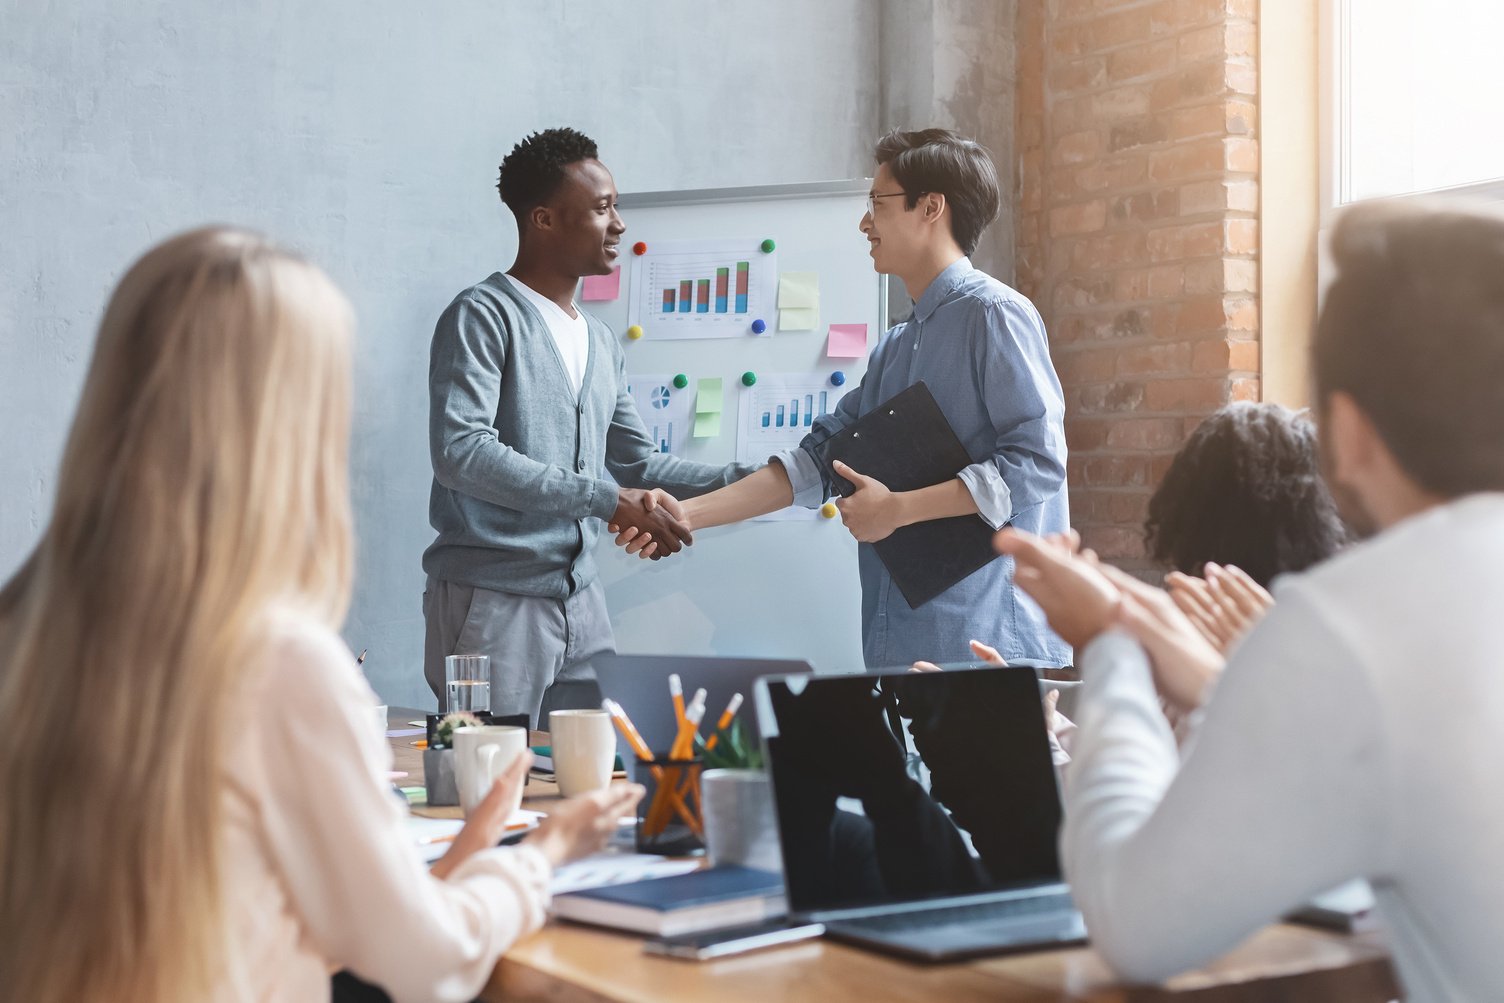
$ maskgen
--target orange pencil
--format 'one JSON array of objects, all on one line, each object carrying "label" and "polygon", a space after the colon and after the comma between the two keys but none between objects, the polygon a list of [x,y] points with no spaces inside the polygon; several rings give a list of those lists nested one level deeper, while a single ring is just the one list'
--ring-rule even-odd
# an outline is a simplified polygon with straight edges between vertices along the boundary
[{"label": "orange pencil", "polygon": [[724,710],[716,726],[715,731],[708,740],[705,747],[707,753],[713,750],[718,743],[719,736],[730,724],[743,701],[743,696],[739,693],[735,693]]}]

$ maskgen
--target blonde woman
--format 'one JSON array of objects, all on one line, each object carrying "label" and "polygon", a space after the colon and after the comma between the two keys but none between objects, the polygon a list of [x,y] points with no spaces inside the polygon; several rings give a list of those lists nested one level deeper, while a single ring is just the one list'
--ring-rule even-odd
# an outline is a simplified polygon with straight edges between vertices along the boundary
[{"label": "blonde woman", "polygon": [[390,755],[369,721],[374,700],[337,633],[350,590],[352,538],[347,478],[352,313],[346,301],[319,270],[240,230],[204,229],[169,239],[130,268],[108,305],[62,464],[53,516],[34,554],[0,593],[0,771],[7,789],[0,815],[0,966],[10,998],[42,1001],[304,1000],[328,997],[330,971],[346,967],[401,999],[468,999],[479,990],[502,951],[543,922],[551,866],[597,847],[641,791],[628,787],[565,805],[521,848],[494,849],[500,813],[522,775],[507,777],[431,875],[415,857],[383,777]]}]

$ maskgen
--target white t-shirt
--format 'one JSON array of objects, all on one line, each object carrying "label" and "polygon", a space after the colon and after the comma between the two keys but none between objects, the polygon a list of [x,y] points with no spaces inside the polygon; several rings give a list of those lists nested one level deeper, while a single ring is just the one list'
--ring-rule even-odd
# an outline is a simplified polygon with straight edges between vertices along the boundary
[{"label": "white t-shirt", "polygon": [[537,849],[526,845],[477,852],[442,881],[430,875],[404,825],[405,807],[395,798],[387,777],[392,753],[371,719],[377,698],[356,669],[354,658],[336,633],[287,607],[269,614],[231,725],[222,790],[224,817],[223,891],[231,942],[237,949],[212,998],[216,1000],[328,1000],[330,970],[346,967],[385,988],[394,999],[471,1000],[481,990],[503,950],[544,923],[551,866]]},{"label": "white t-shirt", "polygon": [[1085,648],[1062,842],[1066,872],[1096,947],[1120,973],[1151,982],[1208,961],[1310,897],[1356,877],[1370,880],[1405,994],[1410,1003],[1503,1000],[1504,895],[1500,894],[1500,848],[1504,843],[1504,800],[1498,795],[1499,744],[1504,733],[1504,672],[1500,671],[1504,566],[1504,493],[1477,494],[1418,514],[1311,571],[1277,582],[1277,605],[1233,652],[1182,761],[1161,709],[1143,650],[1125,634],[1110,630]]},{"label": "white t-shirt", "polygon": [[554,340],[570,386],[577,397],[582,386],[589,353],[589,340],[587,323],[583,314],[576,304],[570,304],[576,316],[572,317],[555,302],[542,295],[514,277],[507,275],[508,279],[537,311],[545,322]]}]

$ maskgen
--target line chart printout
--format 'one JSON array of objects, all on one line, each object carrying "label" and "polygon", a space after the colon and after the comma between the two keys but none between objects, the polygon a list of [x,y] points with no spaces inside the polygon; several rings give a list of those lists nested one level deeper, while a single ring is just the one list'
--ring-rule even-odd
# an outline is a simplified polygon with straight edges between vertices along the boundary
[{"label": "line chart printout", "polygon": [[777,314],[777,254],[761,250],[761,238],[656,241],[632,261],[628,324],[641,326],[647,339],[660,340],[748,337],[754,334],[753,321],[762,320],[767,333],[773,332]]}]

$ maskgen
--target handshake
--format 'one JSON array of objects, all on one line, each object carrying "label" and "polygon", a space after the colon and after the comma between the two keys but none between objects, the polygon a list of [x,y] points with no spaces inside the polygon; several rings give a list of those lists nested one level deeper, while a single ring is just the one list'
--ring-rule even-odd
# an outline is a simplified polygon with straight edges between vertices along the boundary
[{"label": "handshake", "polygon": [[694,541],[681,502],[661,489],[620,488],[617,507],[608,524],[608,530],[616,535],[615,543],[640,558],[658,560],[676,553]]}]

